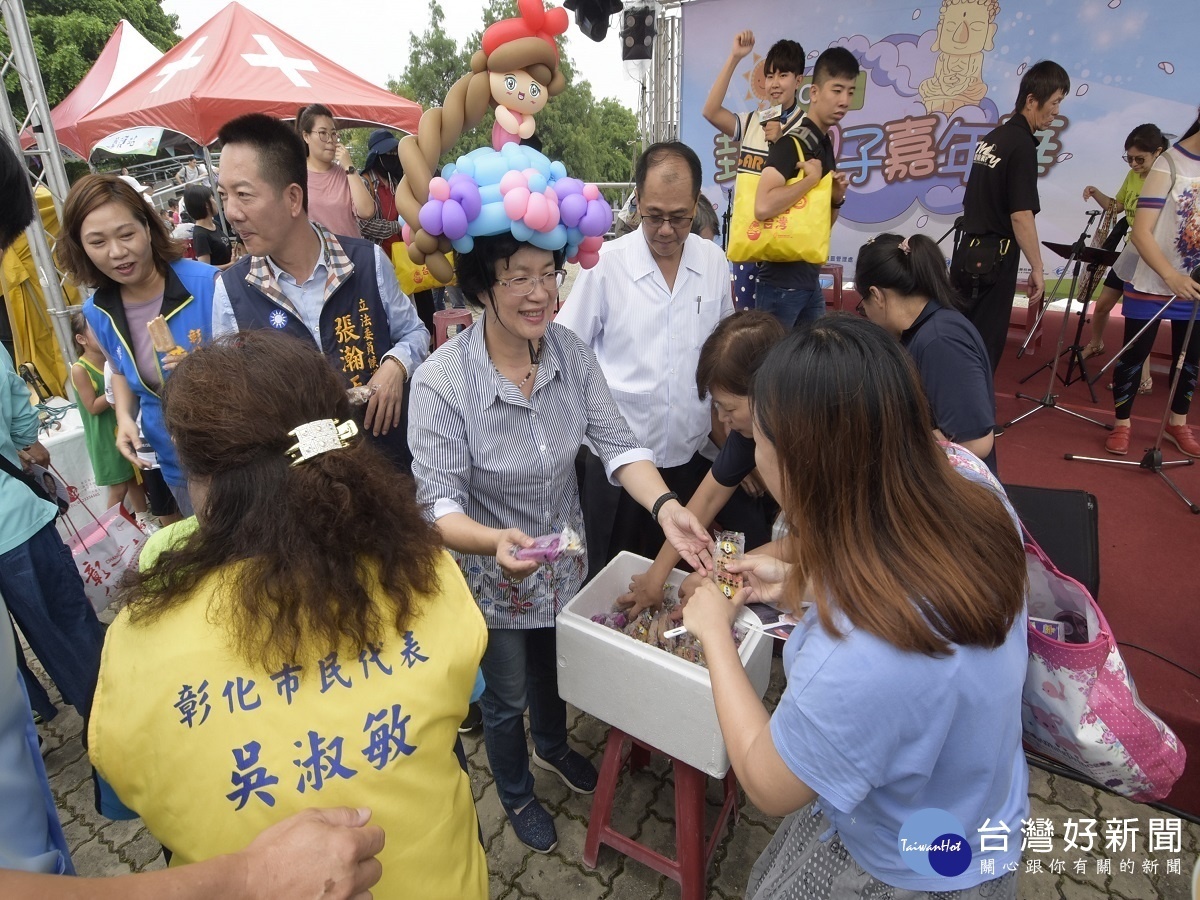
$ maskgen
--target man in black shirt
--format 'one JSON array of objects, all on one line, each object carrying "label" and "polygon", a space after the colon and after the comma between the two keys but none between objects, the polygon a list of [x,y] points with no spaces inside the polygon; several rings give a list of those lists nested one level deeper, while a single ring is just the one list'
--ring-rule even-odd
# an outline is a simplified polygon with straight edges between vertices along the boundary
[{"label": "man in black shirt", "polygon": [[[964,199],[963,234],[952,271],[955,286],[967,300],[967,317],[974,323],[984,341],[994,374],[1005,346],[1019,266],[1018,245],[1029,264],[1028,295],[1030,305],[1039,302],[1044,292],[1043,266],[1034,216],[1040,209],[1037,185],[1037,139],[1034,132],[1048,127],[1058,113],[1060,102],[1071,87],[1068,73],[1054,61],[1044,60],[1030,67],[1022,77],[1012,118],[985,135],[977,145]],[[965,269],[963,245],[974,242],[977,252],[988,254],[993,268],[974,276]]]},{"label": "man in black shirt", "polygon": [[[848,183],[846,174],[836,172],[836,161],[828,131],[844,117],[854,96],[859,69],[856,57],[842,46],[823,51],[815,63],[808,112],[793,133],[800,143],[786,135],[771,145],[755,198],[755,216],[760,222],[782,214],[815,187],[825,175],[833,171],[831,226],[844,202]],[[796,262],[792,263],[760,263],[755,306],[774,315],[787,327],[819,318],[825,311],[824,295],[819,283],[819,264]],[[791,185],[786,182],[799,175],[804,176]]]}]

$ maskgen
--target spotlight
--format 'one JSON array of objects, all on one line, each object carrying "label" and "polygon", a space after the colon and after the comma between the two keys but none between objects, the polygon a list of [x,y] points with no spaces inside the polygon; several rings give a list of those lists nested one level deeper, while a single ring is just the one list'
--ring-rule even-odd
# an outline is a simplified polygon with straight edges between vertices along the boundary
[{"label": "spotlight", "polygon": [[655,19],[655,9],[651,6],[641,6],[628,9],[623,13],[620,34],[622,41],[622,59],[627,61],[634,60],[648,60],[652,58],[654,38],[656,34]]},{"label": "spotlight", "polygon": [[623,9],[621,0],[565,0],[564,7],[576,13],[575,19],[578,27],[585,36],[596,42],[601,42],[607,35],[610,17]]}]

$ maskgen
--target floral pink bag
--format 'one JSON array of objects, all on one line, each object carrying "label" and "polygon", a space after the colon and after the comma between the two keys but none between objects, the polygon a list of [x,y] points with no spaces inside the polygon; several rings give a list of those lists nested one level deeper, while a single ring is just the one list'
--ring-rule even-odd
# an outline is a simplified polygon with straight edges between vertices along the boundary
[{"label": "floral pink bag", "polygon": [[1077,642],[1054,639],[1030,623],[1028,631],[1029,659],[1022,706],[1024,737],[1027,748],[1082,773],[1115,792],[1141,802],[1160,800],[1168,795],[1184,769],[1186,750],[1168,726],[1141,703],[1109,626],[1097,604],[1081,584],[1060,572],[1031,538],[1026,539],[1026,554],[1029,579],[1028,615],[1064,623]]}]

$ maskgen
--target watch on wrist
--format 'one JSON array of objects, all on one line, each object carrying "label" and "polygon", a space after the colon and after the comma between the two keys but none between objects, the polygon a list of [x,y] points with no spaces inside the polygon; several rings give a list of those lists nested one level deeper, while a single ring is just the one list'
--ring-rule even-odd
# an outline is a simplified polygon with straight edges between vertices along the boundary
[{"label": "watch on wrist", "polygon": [[357,174],[355,166],[351,165],[346,169],[348,175],[353,175]]}]

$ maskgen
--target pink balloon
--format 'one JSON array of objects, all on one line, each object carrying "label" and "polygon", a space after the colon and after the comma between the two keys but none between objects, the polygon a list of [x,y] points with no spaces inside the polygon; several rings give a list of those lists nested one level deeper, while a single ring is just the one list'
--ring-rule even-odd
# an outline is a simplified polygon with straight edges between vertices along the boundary
[{"label": "pink balloon", "polygon": [[438,200],[444,201],[450,198],[450,188],[448,182],[443,178],[439,176],[432,179],[429,184],[428,189],[430,198]]},{"label": "pink balloon", "polygon": [[572,193],[561,199],[559,206],[562,222],[568,227],[576,227],[586,211],[588,203],[580,193]]},{"label": "pink balloon", "polygon": [[500,190],[502,195],[506,195],[511,191],[519,187],[527,187],[527,179],[523,173],[515,170],[509,170],[502,178],[500,182]]},{"label": "pink balloon", "polygon": [[504,195],[503,205],[506,215],[513,220],[520,220],[525,217],[531,195],[526,187],[515,187]]},{"label": "pink balloon", "polygon": [[406,223],[404,223],[401,230],[401,236],[403,241],[406,245],[411,244],[412,238],[412,234],[410,226]]},{"label": "pink balloon", "polygon": [[558,226],[560,219],[560,211],[557,203],[548,200],[547,206],[549,217],[545,227],[541,229],[544,232],[549,232]]},{"label": "pink balloon", "polygon": [[536,193],[529,196],[528,208],[524,217],[525,224],[536,231],[547,231],[546,224],[550,220],[545,195]]},{"label": "pink balloon", "polygon": [[583,196],[589,201],[599,199],[600,197],[600,192],[598,187],[594,184],[584,184],[582,192]]},{"label": "pink balloon", "polygon": [[443,235],[452,241],[462,237],[467,233],[468,220],[462,205],[452,200],[445,203],[442,216]]},{"label": "pink balloon", "polygon": [[603,236],[590,236],[584,238],[580,243],[580,250],[584,252],[598,253],[600,247],[603,246],[604,241]]}]

